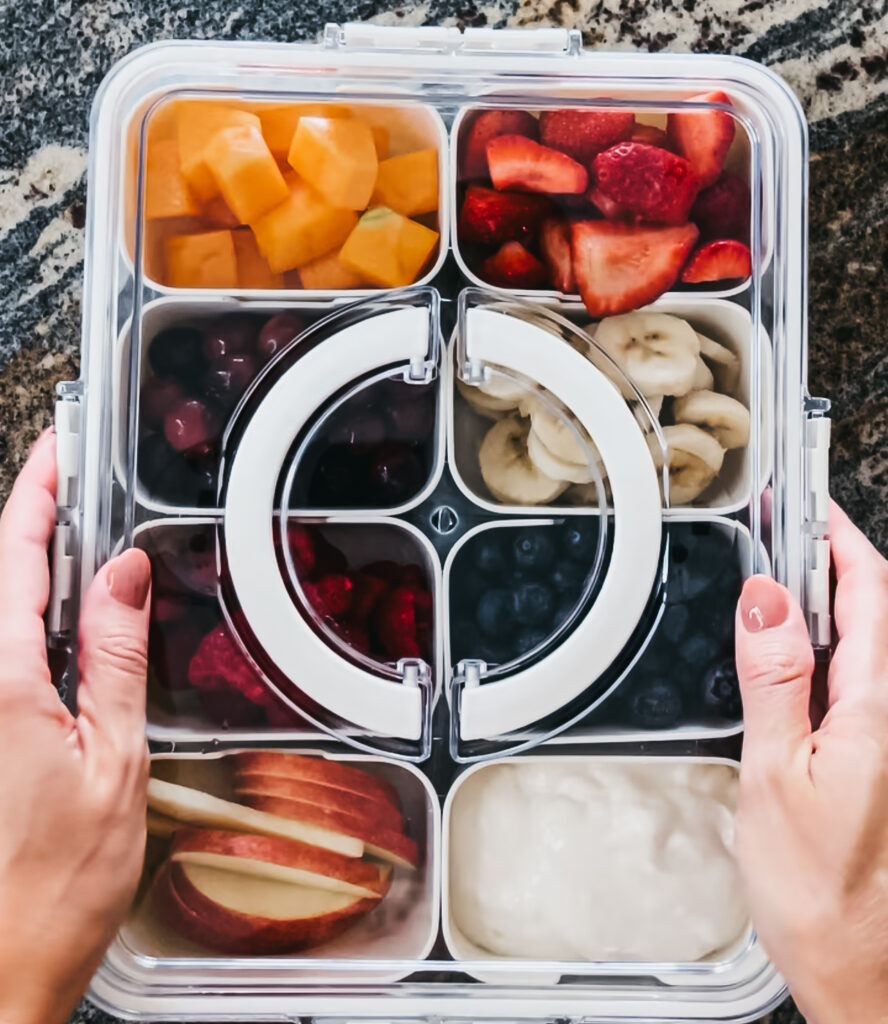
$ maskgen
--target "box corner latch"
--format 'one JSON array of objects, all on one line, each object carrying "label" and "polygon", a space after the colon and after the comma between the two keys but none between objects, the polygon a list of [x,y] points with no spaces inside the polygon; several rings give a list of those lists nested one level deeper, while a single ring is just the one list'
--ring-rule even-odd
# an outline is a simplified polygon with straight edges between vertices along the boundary
[{"label": "box corner latch", "polygon": [[815,649],[826,650],[831,646],[830,589],[829,490],[829,460],[831,425],[829,399],[808,397],[805,402],[804,413],[804,558],[804,604],[811,640]]},{"label": "box corner latch", "polygon": [[80,386],[76,384],[59,384],[54,416],[57,468],[56,524],[52,555],[50,596],[47,614],[47,631],[49,644],[55,646],[68,640],[74,627],[78,524],[77,515],[80,497],[80,448],[82,411]]}]

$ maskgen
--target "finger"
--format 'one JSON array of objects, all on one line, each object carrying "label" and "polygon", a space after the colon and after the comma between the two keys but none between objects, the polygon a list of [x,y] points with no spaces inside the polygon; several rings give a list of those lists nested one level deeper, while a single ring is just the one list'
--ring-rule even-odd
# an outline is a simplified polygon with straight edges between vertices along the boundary
[{"label": "finger", "polygon": [[736,621],[736,650],[737,668],[743,700],[745,731],[743,755],[744,766],[768,770],[784,765],[798,754],[800,748],[812,736],[809,710],[814,659],[807,626],[801,608],[783,586],[766,576],[753,576],[745,583],[738,607]]},{"label": "finger", "polygon": [[56,481],[55,433],[49,428],[38,440],[17,479],[0,520],[0,627],[9,638],[22,646],[35,645],[44,646],[44,632],[43,617],[49,597],[50,578],[47,551],[55,529],[56,515],[55,495]]},{"label": "finger", "polygon": [[92,581],[83,604],[80,623],[80,679],[78,696],[80,738],[95,737],[108,742],[119,753],[131,753],[144,749],[145,700],[150,582],[150,564],[143,550],[131,549],[106,564]]},{"label": "finger", "polygon": [[875,633],[881,647],[888,648],[888,641],[883,641],[885,616],[888,611],[888,563],[837,504],[832,502],[830,516],[830,538],[832,559],[836,575],[836,587],[834,603],[835,624],[839,639],[855,633],[855,644],[869,645],[873,641]]}]

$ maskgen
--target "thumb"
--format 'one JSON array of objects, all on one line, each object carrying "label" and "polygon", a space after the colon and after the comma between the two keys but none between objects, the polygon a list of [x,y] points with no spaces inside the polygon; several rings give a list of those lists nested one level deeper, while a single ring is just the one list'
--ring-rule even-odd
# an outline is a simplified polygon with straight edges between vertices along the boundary
[{"label": "thumb", "polygon": [[131,750],[134,744],[144,754],[145,694],[146,687],[150,578],[150,563],[145,553],[137,549],[130,549],[104,565],[91,583],[84,601],[80,622],[80,677],[78,700],[80,717],[98,733],[107,737],[118,750]]},{"label": "thumb", "polygon": [[766,765],[791,759],[811,732],[809,709],[814,658],[807,626],[802,610],[787,589],[768,576],[756,575],[747,580],[741,595],[736,618],[736,659],[744,709],[744,761]]}]

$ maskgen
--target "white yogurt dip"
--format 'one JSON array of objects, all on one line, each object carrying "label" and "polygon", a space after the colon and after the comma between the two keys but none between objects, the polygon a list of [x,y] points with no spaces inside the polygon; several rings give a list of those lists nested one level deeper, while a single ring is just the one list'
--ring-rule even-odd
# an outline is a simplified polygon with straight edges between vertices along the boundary
[{"label": "white yogurt dip", "polygon": [[749,923],[737,870],[731,851],[738,773],[729,765],[552,759],[493,765],[477,770],[456,793],[450,815],[450,893],[452,922],[465,938],[485,952],[505,957],[576,961],[695,961],[718,952],[739,938]]}]

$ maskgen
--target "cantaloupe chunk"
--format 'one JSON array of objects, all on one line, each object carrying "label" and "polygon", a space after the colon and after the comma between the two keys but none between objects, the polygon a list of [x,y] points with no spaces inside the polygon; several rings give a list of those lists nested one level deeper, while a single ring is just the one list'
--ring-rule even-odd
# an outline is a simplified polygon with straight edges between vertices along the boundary
[{"label": "cantaloupe chunk", "polygon": [[284,286],[283,276],[272,272],[259,249],[252,231],[247,227],[232,232],[236,254],[238,287],[246,289],[278,289]]},{"label": "cantaloupe chunk", "polygon": [[201,217],[205,225],[209,228],[240,228],[240,222],[221,195],[217,195],[202,207]]},{"label": "cantaloupe chunk", "polygon": [[174,236],[166,240],[165,249],[167,273],[166,277],[168,285],[181,288],[237,288],[237,263],[234,243],[230,229],[198,234]]},{"label": "cantaloupe chunk", "polygon": [[177,101],[178,142],[182,173],[195,196],[204,203],[219,194],[220,190],[209,168],[205,162],[203,152],[207,144],[219,130],[234,126],[249,126],[262,130],[259,118],[253,113],[208,100]]},{"label": "cantaloupe chunk", "polygon": [[147,148],[146,171],[144,191],[145,215],[148,219],[190,216],[200,213],[200,205],[190,191],[180,169],[178,144],[175,138],[151,141]]},{"label": "cantaloupe chunk", "polygon": [[296,181],[288,199],[256,221],[252,226],[259,248],[273,272],[280,273],[303,265],[339,247],[355,226],[358,217],[354,211],[333,206],[318,192],[305,182]]},{"label": "cantaloupe chunk", "polygon": [[314,116],[338,118],[347,118],[351,116],[351,111],[347,106],[329,103],[292,103],[283,105],[275,105],[258,108],[257,112],[261,122],[262,133],[270,149],[275,156],[286,159],[299,119],[305,116]]},{"label": "cantaloupe chunk", "polygon": [[376,179],[378,163],[373,135],[368,125],[361,120],[317,117],[302,117],[298,122],[288,156],[288,161],[301,177],[319,191],[331,205],[361,211],[368,205]]},{"label": "cantaloupe chunk", "polygon": [[386,207],[375,207],[364,214],[343,245],[339,255],[340,261],[354,272],[383,287],[398,287],[413,284],[438,242],[438,233]]},{"label": "cantaloupe chunk", "polygon": [[389,130],[385,125],[370,124],[371,133],[372,133],[378,161],[385,160],[388,155],[390,146],[389,139]]},{"label": "cantaloupe chunk", "polygon": [[438,155],[436,149],[428,148],[380,161],[372,202],[379,205],[386,206],[409,217],[434,211],[438,205]]},{"label": "cantaloupe chunk", "polygon": [[186,217],[149,220],[145,222],[142,238],[142,263],[144,274],[153,281],[163,284],[167,284],[166,257],[166,243],[169,238],[178,235],[198,234],[206,230],[206,225],[199,217]]},{"label": "cantaloupe chunk", "polygon": [[288,187],[259,129],[253,126],[231,126],[220,130],[209,141],[203,151],[204,161],[214,177],[227,204],[242,223],[250,224],[286,199],[289,193]]},{"label": "cantaloupe chunk", "polygon": [[313,290],[343,290],[359,288],[367,284],[366,279],[342,264],[337,250],[303,265],[299,270],[299,274],[302,287]]}]

